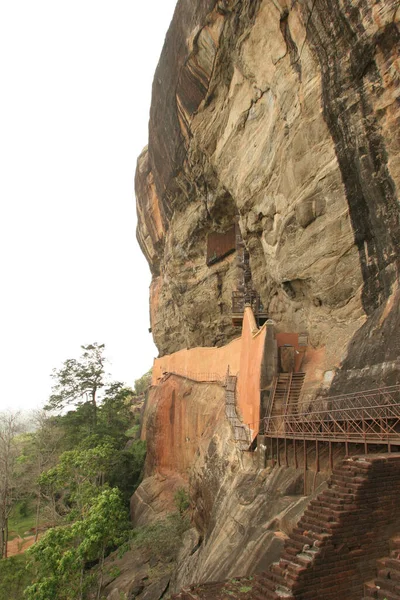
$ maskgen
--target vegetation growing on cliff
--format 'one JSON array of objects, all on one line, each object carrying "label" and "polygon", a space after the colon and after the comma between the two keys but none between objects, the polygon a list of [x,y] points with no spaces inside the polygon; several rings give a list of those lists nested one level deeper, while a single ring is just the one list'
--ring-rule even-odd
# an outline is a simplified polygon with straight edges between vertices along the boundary
[{"label": "vegetation growing on cliff", "polygon": [[[35,430],[27,434],[14,414],[0,415],[0,442],[9,453],[3,452],[0,464],[0,484],[1,516],[2,548],[6,548],[8,518],[14,513],[13,524],[16,530],[22,518],[32,529],[32,536],[42,531],[36,544],[24,555],[0,561],[0,598],[22,599],[24,587],[24,598],[39,600],[73,600],[86,598],[89,590],[93,597],[100,598],[105,559],[108,553],[128,539],[130,527],[128,509],[130,497],[140,482],[146,452],[145,443],[138,438],[140,416],[139,407],[132,408],[138,395],[120,382],[110,381],[105,371],[104,345],[94,344],[83,346],[82,358],[66,360],[62,368],[53,372],[55,383],[46,411],[35,415]],[[144,380],[149,381],[147,374],[137,382],[141,393],[145,392]],[[72,407],[65,413],[66,406]]]}]

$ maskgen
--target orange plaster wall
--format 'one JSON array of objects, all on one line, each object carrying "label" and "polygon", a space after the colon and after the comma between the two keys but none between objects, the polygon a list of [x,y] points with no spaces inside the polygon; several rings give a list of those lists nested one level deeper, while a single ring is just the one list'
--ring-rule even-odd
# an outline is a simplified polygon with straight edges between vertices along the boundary
[{"label": "orange plaster wall", "polygon": [[216,423],[225,419],[225,390],[220,384],[196,383],[180,378],[171,376],[160,385],[151,388],[147,402],[142,429],[142,439],[147,439],[146,476],[156,473],[165,474],[172,471],[186,477],[189,469],[193,463],[200,448],[206,449],[215,431]]},{"label": "orange plaster wall", "polygon": [[231,374],[237,374],[240,368],[241,338],[237,338],[224,347],[198,347],[191,349],[184,349],[163,357],[155,359],[153,369],[152,384],[156,385],[158,380],[162,377],[164,372],[174,372],[182,375],[197,374],[204,375],[216,373],[222,380],[225,377],[228,366]]},{"label": "orange plaster wall", "polygon": [[[222,380],[225,376],[228,366],[231,374],[238,375],[237,390],[237,405],[238,411],[244,423],[249,425],[253,439],[257,434],[259,426],[261,369],[263,360],[266,332],[266,325],[258,329],[251,308],[246,307],[243,320],[242,335],[224,347],[200,347],[182,350],[170,355],[155,359],[153,369],[152,385],[157,386],[164,373],[176,373],[190,377],[197,376],[201,379],[203,375],[205,382],[208,376],[213,375]],[[311,388],[322,381],[324,372],[323,367],[325,355],[325,348],[315,349],[298,345],[298,333],[276,333],[275,337],[278,348],[286,344],[294,346],[296,352],[295,357],[295,371],[306,371],[304,389]],[[157,287],[154,291],[154,300],[157,301]],[[163,440],[167,445],[175,440]],[[171,459],[167,459],[167,463],[171,463]],[[181,464],[180,471],[184,470]],[[167,386],[172,385],[172,380]]]},{"label": "orange plaster wall", "polygon": [[252,440],[256,436],[259,428],[260,402],[260,381],[266,331],[265,324],[259,331],[251,309],[246,306],[243,320],[242,341],[240,364],[240,374],[238,379],[237,400],[237,405],[240,411],[244,423],[249,425],[252,432]]},{"label": "orange plaster wall", "polygon": [[[228,366],[231,374],[238,374],[237,393],[237,407],[244,423],[251,426],[253,440],[258,431],[260,404],[260,381],[266,331],[265,326],[258,330],[251,308],[246,307],[243,320],[242,335],[227,345],[219,348],[211,347],[197,347],[190,350],[186,349],[154,360],[152,384],[156,385],[165,373],[177,373],[183,375],[204,375],[215,374],[222,380],[225,376]],[[284,343],[290,343],[284,338]]]}]

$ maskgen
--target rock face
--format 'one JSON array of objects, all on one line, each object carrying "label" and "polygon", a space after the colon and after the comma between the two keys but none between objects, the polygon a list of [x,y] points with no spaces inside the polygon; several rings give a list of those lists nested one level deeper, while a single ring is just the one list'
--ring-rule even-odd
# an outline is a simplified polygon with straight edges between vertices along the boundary
[{"label": "rock face", "polygon": [[[221,345],[236,335],[230,319],[231,292],[237,285],[237,267],[233,254],[210,266],[206,265],[207,234],[227,231],[237,219],[250,256],[253,282],[270,317],[282,331],[308,331],[313,347],[326,347],[326,369],[334,371],[333,391],[345,391],[360,385],[359,377],[366,388],[396,379],[399,342],[394,335],[389,345],[377,331],[398,327],[399,213],[398,192],[400,173],[399,104],[400,85],[398,59],[400,11],[396,0],[344,2],[321,0],[298,3],[287,0],[230,0],[190,2],[179,0],[154,79],[148,146],[139,159],[136,180],[137,203],[139,216],[138,239],[152,269],[151,312],[153,335],[162,355],[185,347]],[[373,375],[364,371],[374,365]]]},{"label": "rock face", "polygon": [[291,467],[276,467],[259,465],[258,453],[243,453],[235,440],[234,433],[225,415],[225,389],[219,384],[199,383],[176,376],[169,376],[165,381],[150,389],[144,420],[144,430],[147,442],[146,476],[131,500],[131,514],[134,528],[150,523],[175,510],[174,496],[178,487],[185,487],[189,492],[191,503],[191,529],[186,532],[170,584],[170,592],[177,592],[186,585],[202,581],[214,581],[264,571],[272,561],[277,559],[287,536],[292,530],[311,498],[329,476],[326,460],[321,460],[321,473],[308,470],[306,486],[311,495],[304,497],[304,470]]},{"label": "rock face", "polygon": [[[152,333],[164,362],[173,360],[166,356],[186,348],[222,346],[241,334],[231,321],[232,294],[247,280],[260,297],[264,314],[273,319],[278,335],[308,333],[308,359],[327,393],[343,393],[397,383],[400,379],[400,291],[398,287],[400,260],[399,186],[400,182],[399,35],[400,9],[398,0],[196,0],[179,0],[155,75],[149,129],[149,144],[139,158],[136,174],[138,240],[152,270],[150,302]],[[182,483],[190,488],[193,528],[186,534],[177,569],[169,585],[172,592],[189,583],[250,574],[265,567],[273,560],[304,508],[303,488],[296,469],[277,467],[259,472],[254,454],[239,452],[224,412],[223,395],[216,386],[179,381],[174,375],[152,389],[146,410],[146,434],[148,442],[147,476],[131,502],[135,523],[146,523],[172,507],[174,490]],[[250,275],[233,246],[233,230],[249,255]],[[311,489],[319,487],[314,476]]]}]

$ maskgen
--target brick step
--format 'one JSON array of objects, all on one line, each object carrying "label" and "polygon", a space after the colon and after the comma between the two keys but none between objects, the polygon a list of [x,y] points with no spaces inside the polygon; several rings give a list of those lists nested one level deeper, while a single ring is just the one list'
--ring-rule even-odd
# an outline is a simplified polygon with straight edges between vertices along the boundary
[{"label": "brick step", "polygon": [[309,538],[302,535],[297,534],[293,534],[289,540],[285,543],[284,548],[284,552],[285,552],[291,555],[295,555],[303,549],[304,545],[312,545],[314,541]]},{"label": "brick step", "polygon": [[318,514],[313,511],[306,511],[302,517],[301,522],[302,524],[306,524],[309,528],[310,524],[314,524],[320,527],[325,525],[325,523],[331,525],[339,522],[333,514],[331,520],[325,519],[325,515],[320,518]]},{"label": "brick step", "polygon": [[337,487],[331,487],[333,488],[328,488],[324,490],[321,496],[329,499],[332,498],[341,499],[347,502],[351,498],[356,496],[356,492],[347,488]]},{"label": "brick step", "polygon": [[364,598],[368,598],[369,599],[373,598],[377,599],[377,593],[378,591],[374,580],[373,580],[366,582],[364,585]]},{"label": "brick step", "polygon": [[273,585],[275,587],[279,585],[283,586],[287,586],[287,581],[283,573],[272,572],[269,576],[270,581]]},{"label": "brick step", "polygon": [[351,507],[355,509],[357,508],[356,503],[352,504],[351,502],[345,502],[332,498],[328,500],[326,498],[322,499],[316,499],[318,500],[313,500],[309,503],[309,507],[317,510],[321,508],[324,508],[328,510],[333,509],[337,512],[341,514],[345,512]]},{"label": "brick step", "polygon": [[293,559],[293,556],[284,557],[283,554],[279,562],[279,567],[282,571],[283,573],[287,572],[292,573],[296,575],[303,570],[303,566],[299,564],[296,560],[297,555]]},{"label": "brick step", "polygon": [[387,557],[389,558],[385,558],[377,560],[377,570],[379,576],[389,577],[396,582],[400,582],[400,561],[396,559],[391,558]]},{"label": "brick step", "polygon": [[263,583],[258,583],[258,585],[253,585],[252,596],[255,600],[275,600],[279,599],[279,597],[275,590],[263,585]]},{"label": "brick step", "polygon": [[256,586],[254,588],[262,592],[270,591],[275,592],[275,590],[278,584],[270,578],[263,578],[258,581]]},{"label": "brick step", "polygon": [[275,593],[277,597],[283,600],[295,600],[294,597],[289,589],[285,587],[281,586],[280,586],[276,588]]},{"label": "brick step", "polygon": [[338,511],[324,507],[317,508],[307,508],[303,514],[305,516],[313,518],[318,518],[319,520],[324,519],[328,522],[337,521],[341,518],[344,513],[349,514],[348,511]]},{"label": "brick step", "polygon": [[376,598],[379,600],[399,600],[400,598],[400,593],[392,592],[389,591],[385,589],[378,589]]},{"label": "brick step", "polygon": [[399,582],[385,577],[383,577],[379,576],[375,579],[375,583],[378,590],[378,598],[379,596],[379,591],[382,590],[387,594],[388,593],[395,594],[396,598],[400,598],[400,586]]},{"label": "brick step", "polygon": [[390,548],[392,551],[396,550],[400,550],[400,536],[396,536],[390,539],[389,543]]},{"label": "brick step", "polygon": [[321,534],[327,534],[333,531],[340,524],[336,521],[329,523],[324,523],[318,519],[305,517],[301,519],[301,526],[303,526],[305,531],[310,531],[315,532]]},{"label": "brick step", "polygon": [[348,472],[348,474],[341,473],[336,475],[332,475],[330,482],[332,484],[346,487],[348,483],[352,484],[356,484],[358,485],[366,483],[368,481],[368,477],[365,475],[358,475],[352,472]]}]

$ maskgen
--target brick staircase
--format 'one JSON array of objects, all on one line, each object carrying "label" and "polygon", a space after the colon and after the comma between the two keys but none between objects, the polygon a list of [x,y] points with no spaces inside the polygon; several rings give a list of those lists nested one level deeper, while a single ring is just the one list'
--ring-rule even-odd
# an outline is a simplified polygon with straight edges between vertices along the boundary
[{"label": "brick staircase", "polygon": [[[382,564],[387,569],[391,568],[396,576],[397,559],[391,555],[389,541],[395,531],[400,531],[400,454],[374,456],[370,455],[344,460],[334,471],[327,488],[317,498],[313,499],[286,542],[279,562],[272,564],[269,571],[257,579],[254,598],[262,600],[294,599],[309,600],[360,600],[363,596],[364,582],[373,579],[378,559],[378,578],[382,576]],[[393,595],[396,584],[385,594],[376,588],[377,596],[365,595],[363,597],[399,600],[400,596]],[[367,586],[368,594],[373,592],[373,586],[370,582]],[[390,558],[379,561],[380,557],[390,555]]]},{"label": "brick staircase", "polygon": [[390,556],[377,560],[376,577],[372,580],[364,584],[364,595],[363,600],[378,599],[385,600],[400,600],[400,537],[396,536],[389,541],[390,549]]}]

